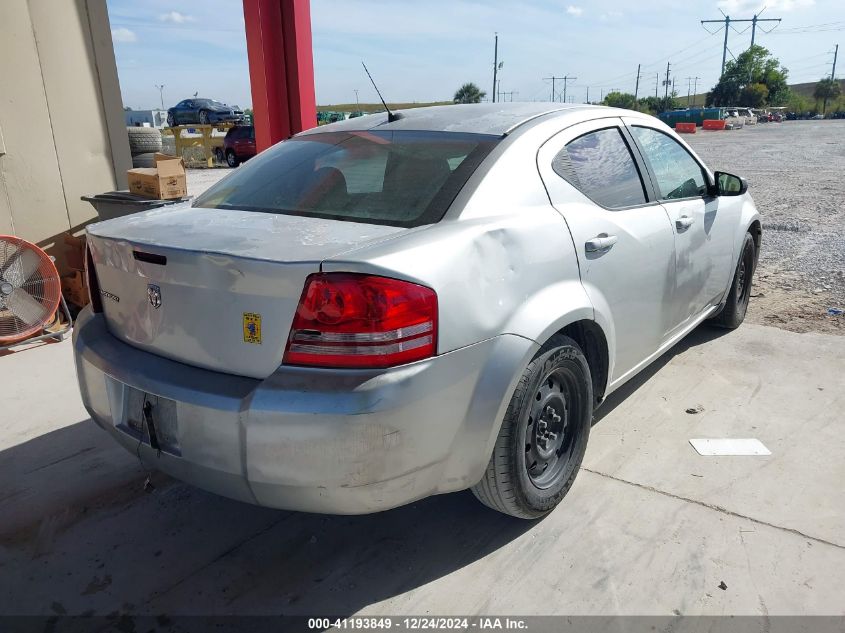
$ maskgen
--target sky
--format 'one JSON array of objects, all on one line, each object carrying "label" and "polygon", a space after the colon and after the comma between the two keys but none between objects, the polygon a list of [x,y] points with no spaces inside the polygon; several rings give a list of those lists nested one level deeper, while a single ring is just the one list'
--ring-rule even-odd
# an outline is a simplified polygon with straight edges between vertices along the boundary
[{"label": "sky", "polygon": [[[755,42],[768,48],[789,70],[789,83],[811,82],[830,74],[835,43],[845,44],[845,0],[540,0],[525,2],[500,0],[310,0],[317,104],[355,103],[357,89],[361,103],[378,101],[360,63],[365,60],[387,101],[401,102],[449,100],[460,85],[470,80],[492,95],[494,33],[499,34],[500,90],[515,101],[551,100],[552,77],[568,76],[567,99],[597,101],[610,90],[634,91],[638,64],[642,64],[639,95],[654,94],[657,73],[662,83],[668,61],[677,94],[683,98],[697,82],[699,94],[713,87],[720,73],[724,32],[722,23],[700,24],[701,19],[748,18],[761,11],[760,18],[781,18],[782,22],[759,22]],[[242,0],[107,0],[123,101],[126,106],[141,109],[171,105],[196,93],[246,108],[251,105]],[[734,23],[729,31],[728,60],[750,45],[751,23]],[[837,63],[837,77],[845,77],[845,45]],[[556,100],[563,99],[563,80],[555,80]]]}]

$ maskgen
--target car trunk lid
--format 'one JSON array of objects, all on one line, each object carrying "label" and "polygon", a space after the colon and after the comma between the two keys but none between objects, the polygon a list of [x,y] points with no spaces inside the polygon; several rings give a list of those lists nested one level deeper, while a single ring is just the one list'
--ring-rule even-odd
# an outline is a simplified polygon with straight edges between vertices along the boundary
[{"label": "car trunk lid", "polygon": [[280,365],[289,331],[307,276],[319,271],[322,260],[383,239],[408,229],[248,211],[192,208],[187,206],[149,211],[89,226],[88,239],[102,296],[104,317],[112,335],[136,347],[172,359],[208,369],[258,378],[266,377]]}]

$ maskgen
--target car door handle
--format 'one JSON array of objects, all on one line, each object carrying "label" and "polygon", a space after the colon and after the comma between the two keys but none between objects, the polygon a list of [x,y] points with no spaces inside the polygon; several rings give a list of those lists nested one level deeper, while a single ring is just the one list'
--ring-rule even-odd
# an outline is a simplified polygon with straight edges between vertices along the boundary
[{"label": "car door handle", "polygon": [[600,234],[600,235],[593,238],[585,242],[585,248],[586,252],[598,252],[605,251],[611,248],[618,240],[617,236],[613,235]]},{"label": "car door handle", "polygon": [[675,220],[676,228],[680,230],[689,228],[695,221],[695,218],[687,215],[683,215]]}]

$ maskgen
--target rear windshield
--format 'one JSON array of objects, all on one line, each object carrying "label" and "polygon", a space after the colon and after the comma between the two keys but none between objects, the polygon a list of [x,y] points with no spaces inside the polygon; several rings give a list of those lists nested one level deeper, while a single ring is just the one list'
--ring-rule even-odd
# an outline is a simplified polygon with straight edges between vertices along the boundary
[{"label": "rear windshield", "polygon": [[317,132],[287,140],[258,155],[197,198],[194,207],[236,209],[410,227],[439,221],[471,174],[501,138],[495,136],[446,132],[395,131]]}]

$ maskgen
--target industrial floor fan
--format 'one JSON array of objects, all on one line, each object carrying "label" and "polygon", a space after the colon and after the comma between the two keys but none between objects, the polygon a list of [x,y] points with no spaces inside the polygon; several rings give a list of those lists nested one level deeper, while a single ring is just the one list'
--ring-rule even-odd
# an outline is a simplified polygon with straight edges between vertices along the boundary
[{"label": "industrial floor fan", "polygon": [[70,322],[70,317],[62,296],[59,274],[51,258],[38,246],[14,236],[0,235],[0,350],[27,340],[49,338],[61,338],[64,331],[56,332],[47,331],[50,324],[54,322],[60,303]]}]

